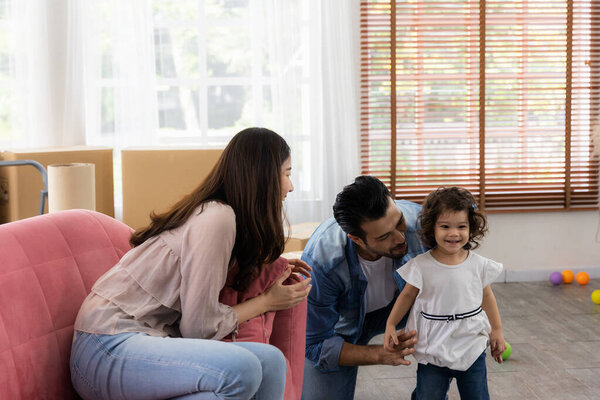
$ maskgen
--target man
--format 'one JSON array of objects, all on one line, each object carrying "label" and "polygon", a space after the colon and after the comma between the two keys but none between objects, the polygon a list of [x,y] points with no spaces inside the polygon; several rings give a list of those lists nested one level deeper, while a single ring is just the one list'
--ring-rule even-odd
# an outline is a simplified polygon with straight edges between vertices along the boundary
[{"label": "man", "polygon": [[[387,351],[382,345],[367,345],[373,336],[384,332],[387,318],[398,295],[405,283],[395,271],[413,257],[426,251],[418,236],[417,217],[422,206],[408,201],[394,201],[387,187],[375,177],[360,176],[338,194],[333,208],[335,216],[323,222],[312,235],[303,252],[302,259],[312,267],[312,289],[308,297],[305,370],[302,400],[328,399],[353,399],[355,390],[358,366],[378,364],[395,365],[407,365],[411,363],[403,358],[414,351],[412,347],[416,341],[416,332],[403,333],[399,338],[401,342],[395,351]],[[405,327],[406,319],[399,324],[398,328]]]}]

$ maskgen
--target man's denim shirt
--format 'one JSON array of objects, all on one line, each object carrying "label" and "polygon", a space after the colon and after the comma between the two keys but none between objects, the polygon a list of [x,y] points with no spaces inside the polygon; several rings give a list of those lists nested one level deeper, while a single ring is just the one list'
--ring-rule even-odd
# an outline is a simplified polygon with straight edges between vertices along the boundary
[{"label": "man's denim shirt", "polygon": [[[302,259],[312,267],[312,288],[308,297],[308,305],[306,343],[306,356],[322,371],[336,371],[339,367],[339,356],[343,342],[356,343],[362,332],[366,312],[365,295],[367,282],[359,263],[354,244],[341,229],[332,216],[323,222],[311,236],[302,254]],[[409,201],[401,200],[396,202],[399,210],[403,213],[407,226],[406,237],[408,252],[402,259],[394,260],[394,269],[393,278],[399,287],[396,296],[403,288],[406,282],[394,271],[417,255],[427,251],[418,237],[418,215],[422,206]]]}]

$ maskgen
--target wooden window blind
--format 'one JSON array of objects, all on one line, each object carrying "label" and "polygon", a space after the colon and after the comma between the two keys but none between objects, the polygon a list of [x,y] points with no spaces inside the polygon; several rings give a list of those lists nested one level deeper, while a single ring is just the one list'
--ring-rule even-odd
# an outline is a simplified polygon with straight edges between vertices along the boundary
[{"label": "wooden window blind", "polygon": [[415,0],[409,1],[361,0],[361,173],[377,176],[388,185],[395,197],[421,202],[428,193],[440,186],[457,185],[467,188],[479,199],[480,207],[490,210],[569,210],[594,208],[598,198],[598,160],[592,155],[591,132],[597,119],[599,58],[598,24],[600,14],[590,0]]}]

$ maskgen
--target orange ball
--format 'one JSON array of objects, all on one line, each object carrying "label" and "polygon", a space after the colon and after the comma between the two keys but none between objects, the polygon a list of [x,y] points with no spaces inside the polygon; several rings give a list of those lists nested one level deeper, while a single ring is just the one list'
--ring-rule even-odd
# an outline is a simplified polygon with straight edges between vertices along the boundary
[{"label": "orange ball", "polygon": [[585,285],[589,282],[590,278],[587,272],[578,272],[576,276],[576,281],[581,285]]},{"label": "orange ball", "polygon": [[567,284],[571,284],[573,281],[575,276],[573,272],[570,270],[564,270],[563,272],[562,270],[563,282],[563,283]]}]

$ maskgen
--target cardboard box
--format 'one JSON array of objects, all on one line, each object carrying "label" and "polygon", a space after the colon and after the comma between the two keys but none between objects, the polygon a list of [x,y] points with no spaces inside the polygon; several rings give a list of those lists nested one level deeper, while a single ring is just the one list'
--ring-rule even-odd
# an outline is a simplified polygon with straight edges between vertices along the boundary
[{"label": "cardboard box", "polygon": [[147,226],[150,222],[149,214],[153,211],[157,213],[164,212],[184,196],[189,193],[201,183],[216,163],[222,152],[222,149],[186,149],[163,148],[127,148],[122,151],[123,211],[123,222],[133,228],[137,229]]},{"label": "cardboard box", "polygon": [[289,260],[290,259],[301,259],[302,253],[302,251],[293,251],[291,252],[287,252],[282,254],[281,256]]},{"label": "cardboard box", "polygon": [[[73,146],[70,147],[55,147],[4,151],[0,153],[0,161],[31,160],[39,162],[47,169],[48,165],[58,163],[95,163],[95,173],[96,210],[114,218],[113,162],[113,150],[108,147]],[[38,215],[40,206],[40,193],[44,188],[42,176],[36,168],[28,165],[20,166],[0,167],[0,223],[10,222]],[[48,203],[46,200],[45,211],[46,213]]]},{"label": "cardboard box", "polygon": [[286,243],[284,253],[296,252],[302,252],[308,240],[312,234],[320,224],[320,222],[306,222],[308,223],[303,223],[291,225],[291,235]]}]

